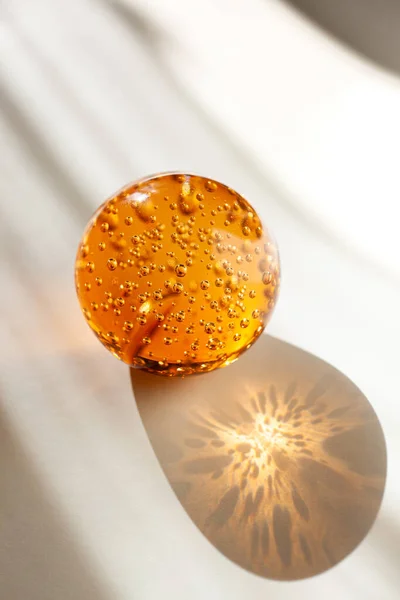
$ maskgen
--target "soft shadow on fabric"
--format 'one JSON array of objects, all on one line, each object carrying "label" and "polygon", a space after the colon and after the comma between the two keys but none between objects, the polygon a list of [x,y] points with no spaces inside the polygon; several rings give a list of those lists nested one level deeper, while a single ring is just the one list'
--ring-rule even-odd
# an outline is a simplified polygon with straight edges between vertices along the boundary
[{"label": "soft shadow on fabric", "polygon": [[285,0],[288,4],[310,19],[328,33],[333,36],[364,57],[396,75],[400,74],[400,37],[398,31],[400,15],[400,3],[396,0],[345,0],[317,0]]},{"label": "soft shadow on fabric", "polygon": [[180,379],[167,379],[131,369],[133,390],[143,423],[158,459],[177,497],[196,525],[216,548],[245,569],[267,578],[291,580],[309,577],[325,571],[346,557],[363,539],[373,524],[381,503],[386,477],[386,451],[383,433],[375,413],[367,400],[351,381],[328,364],[301,350],[269,336],[262,336],[255,346],[231,366],[208,374]]}]

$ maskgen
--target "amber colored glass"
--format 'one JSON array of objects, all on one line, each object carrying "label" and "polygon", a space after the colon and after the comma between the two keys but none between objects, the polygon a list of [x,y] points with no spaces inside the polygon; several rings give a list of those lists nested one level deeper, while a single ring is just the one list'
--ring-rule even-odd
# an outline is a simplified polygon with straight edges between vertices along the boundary
[{"label": "amber colored glass", "polygon": [[208,371],[230,363],[251,346],[263,330],[274,308],[279,288],[279,260],[276,246],[251,205],[235,191],[220,183],[197,176],[182,174],[159,174],[128,185],[104,203],[92,217],[85,231],[77,253],[75,276],[79,302],[89,325],[100,340],[113,354],[128,364],[166,375],[181,375]]}]

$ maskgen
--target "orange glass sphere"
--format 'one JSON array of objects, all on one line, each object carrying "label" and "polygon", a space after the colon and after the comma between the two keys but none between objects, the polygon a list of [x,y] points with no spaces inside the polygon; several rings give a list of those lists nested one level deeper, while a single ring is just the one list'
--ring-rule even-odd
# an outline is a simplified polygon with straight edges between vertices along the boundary
[{"label": "orange glass sphere", "polygon": [[182,174],[159,174],[128,185],[105,202],[92,217],[83,235],[76,258],[76,287],[80,305],[89,325],[103,344],[116,356],[128,364],[166,375],[181,375],[209,371],[232,362],[256,340],[263,330],[274,308],[279,288],[279,259],[276,247],[252,206],[235,191],[220,183],[197,176]]}]

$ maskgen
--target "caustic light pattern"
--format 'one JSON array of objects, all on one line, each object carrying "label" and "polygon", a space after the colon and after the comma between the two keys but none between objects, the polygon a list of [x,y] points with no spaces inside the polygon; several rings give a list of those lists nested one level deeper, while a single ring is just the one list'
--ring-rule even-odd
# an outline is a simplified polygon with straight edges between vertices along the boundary
[{"label": "caustic light pattern", "polygon": [[324,572],[347,556],[367,534],[379,510],[386,480],[386,452],[384,436],[376,414],[366,398],[350,380],[323,361],[282,341],[263,335],[256,348],[250,351],[226,371],[218,370],[193,382],[175,379],[166,386],[145,373],[132,372],[131,377],[140,414],[156,455],[171,485],[185,510],[211,543],[227,557],[248,570],[264,577],[287,580],[299,579]]},{"label": "caustic light pattern", "polygon": [[[267,392],[262,391],[252,397],[247,407],[237,403],[227,411],[217,409],[210,414],[194,413],[187,424],[181,451],[175,446],[175,454],[182,459],[168,463],[174,489],[209,539],[229,557],[248,569],[265,576],[287,579],[306,577],[324,570],[337,563],[363,538],[372,523],[381,499],[384,468],[383,451],[379,448],[375,454],[365,444],[367,438],[376,439],[377,424],[361,399],[332,409],[320,399],[302,400],[295,395],[295,385],[288,387],[282,395],[272,384]],[[209,497],[208,504],[199,492],[198,486],[213,489],[213,498]]]},{"label": "caustic light pattern", "polygon": [[76,261],[76,287],[81,307],[88,323],[99,339],[113,354],[128,364],[166,375],[181,375],[212,370],[233,361],[259,337],[272,313],[278,294],[280,275],[277,249],[255,211],[245,199],[225,185],[196,176],[177,174],[162,174],[131,184],[104,203],[89,222],[80,245]]}]

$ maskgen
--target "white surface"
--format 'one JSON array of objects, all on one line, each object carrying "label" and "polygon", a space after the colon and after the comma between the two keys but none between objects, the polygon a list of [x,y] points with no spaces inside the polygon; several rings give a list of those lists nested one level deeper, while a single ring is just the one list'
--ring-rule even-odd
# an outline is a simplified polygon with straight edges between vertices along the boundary
[{"label": "white surface", "polygon": [[193,2],[190,10],[182,10],[182,1],[140,0],[136,3],[161,27],[177,33],[179,45],[163,45],[165,62],[217,121],[243,149],[256,165],[271,177],[291,199],[291,203],[307,215],[320,229],[399,276],[400,243],[396,223],[388,218],[400,195],[400,182],[397,163],[400,141],[400,81],[367,64],[337,44],[284,4],[276,0],[219,0],[215,2]]},{"label": "white surface", "polygon": [[[400,514],[398,376],[400,321],[398,198],[399,83],[352,56],[277,2],[218,0],[120,3],[5,0],[0,7],[1,117],[1,291],[2,346],[0,350],[0,456],[0,581],[7,600],[87,599],[102,600],[204,599],[289,598],[396,599],[399,587]],[[269,332],[316,354],[346,373],[367,395],[381,419],[388,446],[389,472],[383,508],[370,535],[348,559],[320,577],[296,583],[281,584],[252,576],[225,559],[199,534],[174,497],[155,460],[136,411],[127,368],[104,352],[81,318],[73,286],[74,252],[87,219],[102,200],[124,183],[143,174],[172,169],[190,170],[225,181],[249,198],[279,240],[284,276],[281,297]],[[134,18],[134,6],[140,6],[145,19]]]}]

